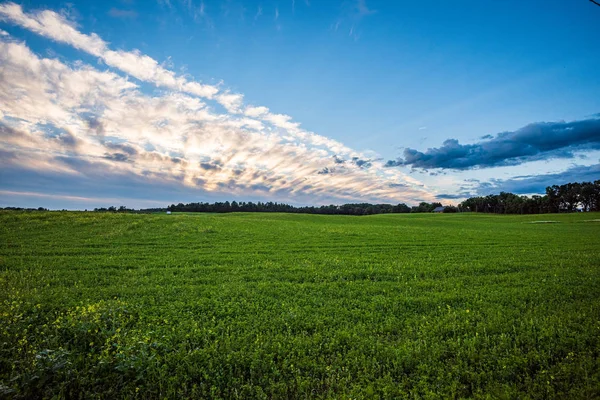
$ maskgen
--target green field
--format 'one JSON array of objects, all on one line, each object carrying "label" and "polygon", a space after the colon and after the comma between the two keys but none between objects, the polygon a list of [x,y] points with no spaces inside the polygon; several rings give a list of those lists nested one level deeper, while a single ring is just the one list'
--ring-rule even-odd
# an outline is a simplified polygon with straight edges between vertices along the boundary
[{"label": "green field", "polygon": [[[466,214],[440,214],[380,215],[364,217],[275,214],[199,214],[149,215],[70,212],[0,212],[0,397],[17,398],[399,398],[600,398],[600,214],[505,216]],[[529,223],[548,219],[559,223]]]}]

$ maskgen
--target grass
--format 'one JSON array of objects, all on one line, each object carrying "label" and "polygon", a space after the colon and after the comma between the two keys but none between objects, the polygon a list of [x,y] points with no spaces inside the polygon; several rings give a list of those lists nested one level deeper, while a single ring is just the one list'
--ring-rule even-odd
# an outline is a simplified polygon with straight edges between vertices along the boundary
[{"label": "grass", "polygon": [[[461,214],[380,215],[363,217],[271,214],[184,214],[162,215],[107,214],[75,212],[0,212],[0,397],[15,398],[407,398],[600,398],[600,225],[592,222],[599,214],[516,216]],[[551,219],[559,224],[527,223]]]}]

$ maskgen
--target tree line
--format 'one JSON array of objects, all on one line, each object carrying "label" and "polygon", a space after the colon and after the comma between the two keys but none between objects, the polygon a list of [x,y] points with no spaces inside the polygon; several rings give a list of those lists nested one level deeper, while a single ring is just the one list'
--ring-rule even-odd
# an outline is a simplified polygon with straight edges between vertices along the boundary
[{"label": "tree line", "polygon": [[[472,197],[465,200],[456,207],[450,205],[443,208],[443,213],[464,212],[475,212],[505,214],[537,214],[582,211],[600,211],[600,179],[593,182],[569,183],[562,185],[547,186],[545,195],[534,195],[530,197],[506,192],[484,196]],[[409,206],[403,203],[395,205],[385,204],[355,203],[340,205],[306,206],[298,207],[287,204],[275,202],[248,202],[227,201],[214,203],[202,202],[173,204],[165,208],[131,209],[124,206],[117,206],[94,208],[95,212],[147,213],[164,212],[195,212],[218,213],[241,212],[270,212],[339,215],[368,215],[392,213],[428,213],[443,205],[438,202],[422,202],[417,206]],[[46,211],[41,207],[37,209],[13,207],[6,207],[5,210]]]},{"label": "tree line", "polygon": [[[417,206],[410,207],[404,203],[395,205],[387,204],[355,203],[340,205],[309,206],[297,207],[283,203],[271,202],[227,202],[203,203],[173,204],[168,207],[166,211],[179,212],[205,212],[216,213],[239,212],[278,212],[312,214],[341,215],[368,215],[394,213],[426,213],[431,212],[438,207],[442,207],[442,203],[436,202],[430,203],[422,202]],[[457,212],[458,208],[451,206],[446,206],[443,212]]]},{"label": "tree line", "polygon": [[536,195],[530,197],[516,195],[512,193],[502,192],[497,195],[492,195],[469,198],[458,205],[459,211],[464,211],[505,214],[537,214],[582,211],[600,211],[600,179],[593,182],[569,183],[562,185],[554,185],[546,188],[546,194],[542,196]]},{"label": "tree line", "polygon": [[408,213],[412,212],[412,208],[403,203],[397,205],[383,204],[358,203],[339,205],[307,206],[298,207],[287,204],[274,202],[250,202],[224,201],[226,202],[204,203],[205,202],[182,204],[184,203],[174,204],[167,207],[167,211],[178,212],[204,212],[217,213],[240,212],[271,212],[292,213],[315,214],[338,215],[368,215],[390,213]]},{"label": "tree line", "polygon": [[443,206],[438,202],[422,202],[417,206],[409,206],[403,203],[397,205],[361,203],[338,205],[332,205],[296,207],[288,204],[273,202],[229,202],[173,204],[166,209],[173,212],[210,212],[215,213],[238,212],[276,212],[337,215],[367,215],[391,213],[428,213],[439,207],[444,207],[442,212],[446,213],[461,212],[474,212],[508,214],[534,214],[585,211],[600,211],[600,179],[593,182],[569,183],[562,185],[547,186],[545,195],[524,196],[506,192],[484,196],[472,197],[463,201],[457,206]]}]

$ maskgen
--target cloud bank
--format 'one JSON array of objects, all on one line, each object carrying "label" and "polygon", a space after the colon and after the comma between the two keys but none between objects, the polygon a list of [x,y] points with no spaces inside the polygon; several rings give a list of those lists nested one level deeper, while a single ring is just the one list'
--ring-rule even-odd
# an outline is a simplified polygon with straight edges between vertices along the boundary
[{"label": "cloud bank", "polygon": [[592,165],[574,165],[564,171],[546,174],[517,176],[507,179],[492,179],[488,181],[481,181],[477,179],[471,179],[464,181],[459,188],[458,193],[450,193],[438,194],[436,198],[442,200],[458,200],[471,197],[482,196],[503,192],[507,192],[524,195],[541,194],[545,194],[546,188],[553,185],[560,185],[572,182],[592,182],[600,179],[600,164]]},{"label": "cloud bank", "polygon": [[517,176],[509,179],[493,179],[489,182],[477,185],[477,190],[478,194],[483,195],[502,192],[511,192],[517,194],[544,194],[546,187],[554,185],[560,185],[572,182],[590,182],[600,179],[600,164],[585,166],[575,165],[562,172],[546,174]]},{"label": "cloud bank", "polygon": [[518,130],[511,132],[503,132],[494,136],[488,135],[482,137],[482,141],[472,144],[461,144],[455,139],[447,139],[440,148],[431,148],[423,152],[409,148],[404,150],[403,158],[386,162],[386,167],[401,166],[408,166],[425,169],[447,169],[462,170],[503,166],[513,166],[532,161],[560,158],[573,158],[576,152],[600,149],[600,117],[583,120],[568,122],[543,122],[530,124]]},{"label": "cloud bank", "polygon": [[[6,34],[0,35],[0,147],[3,161],[3,190],[19,191],[19,176],[29,176],[47,191],[58,187],[64,193],[84,187],[89,189],[85,196],[94,198],[93,188],[96,181],[122,192],[138,187],[179,188],[203,195],[220,193],[230,197],[260,197],[285,201],[319,202],[357,200],[397,202],[414,202],[433,197],[419,182],[333,140],[305,130],[288,115],[272,113],[267,107],[244,104],[243,96],[217,86],[197,82],[188,76],[180,76],[139,51],[112,50],[107,42],[94,33],[86,34],[58,13],[49,10],[27,13],[18,4],[0,4],[0,19],[21,27],[44,37],[73,47],[97,58],[110,68],[102,70],[79,61],[66,63],[58,59],[40,57],[25,44]],[[138,81],[154,85],[155,91],[143,90]],[[151,196],[152,190],[143,190],[143,196]]]}]

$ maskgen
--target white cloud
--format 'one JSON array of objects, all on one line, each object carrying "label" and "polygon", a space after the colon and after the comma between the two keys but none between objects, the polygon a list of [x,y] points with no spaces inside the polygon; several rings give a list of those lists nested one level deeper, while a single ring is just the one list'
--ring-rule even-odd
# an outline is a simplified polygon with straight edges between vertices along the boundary
[{"label": "white cloud", "polygon": [[183,90],[190,89],[193,94],[210,98],[218,92],[218,88],[210,85],[205,85],[195,82],[188,82],[184,77],[177,77],[175,73],[164,68],[154,59],[142,54],[138,50],[128,51],[117,51],[109,50],[107,43],[94,33],[87,35],[78,31],[72,22],[68,21],[61,15],[55,12],[47,10],[36,13],[24,13],[21,6],[14,3],[0,4],[0,18],[21,26],[38,34],[56,41],[68,44],[78,49],[100,58],[108,65],[118,69],[140,80],[150,82],[160,87],[164,87],[175,90]]},{"label": "white cloud", "polygon": [[[263,195],[281,200],[310,196],[316,201],[320,199],[395,201],[413,201],[433,198],[400,172],[387,170],[378,162],[372,162],[370,168],[361,168],[351,162],[339,163],[340,158],[365,157],[341,143],[305,130],[288,115],[274,113],[264,106],[243,106],[243,95],[194,82],[167,69],[139,51],[113,51],[99,36],[82,34],[60,15],[50,11],[24,15],[21,7],[11,3],[0,6],[0,16],[51,39],[58,40],[95,55],[125,74],[170,90],[153,96],[142,93],[136,84],[116,72],[101,71],[82,63],[68,65],[58,60],[36,56],[25,44],[0,36],[0,124],[1,130],[0,149],[15,154],[10,163],[21,168],[82,176],[133,176],[154,177],[157,184],[177,184],[209,191],[238,195]],[[224,106],[228,113],[218,113],[213,106],[215,102]],[[403,182],[409,187],[398,189],[390,184]],[[336,173],[318,174],[325,169]]]},{"label": "white cloud", "polygon": [[78,31],[71,22],[67,21],[64,17],[52,11],[45,10],[33,15],[28,15],[24,13],[20,5],[13,3],[0,4],[0,18],[10,21],[38,34],[45,36],[57,41],[69,44],[78,49],[88,52],[93,55],[100,56],[105,51],[106,43],[95,34],[87,35]]},{"label": "white cloud", "polygon": [[270,111],[267,107],[261,106],[256,107],[252,106],[247,106],[245,110],[245,114],[252,117],[259,117],[265,115]]},{"label": "white cloud", "polygon": [[[158,86],[185,92],[210,99],[217,95],[218,91],[217,87],[187,80],[164,68],[155,60],[143,54],[137,50],[131,51],[115,51],[108,49],[108,44],[95,34],[87,35],[78,32],[72,24],[59,14],[48,10],[35,13],[25,14],[20,6],[13,3],[0,5],[0,17],[31,30],[43,36],[72,45],[77,48],[102,58],[107,64],[120,70],[140,80],[154,83]],[[331,141],[313,133],[301,131],[298,123],[291,121],[291,117],[281,114],[264,113],[261,117],[263,121],[272,124],[277,128],[291,130],[290,134],[302,140],[311,140],[320,145],[326,145]],[[226,92],[217,96],[217,101],[225,107],[229,112],[238,113],[242,105],[243,95]],[[339,152],[349,155],[354,152],[334,142],[332,151]]]},{"label": "white cloud", "polygon": [[240,112],[240,109],[243,103],[243,95],[239,94],[231,93],[227,92],[218,95],[216,99],[219,103],[225,107],[229,112],[236,114]]}]

